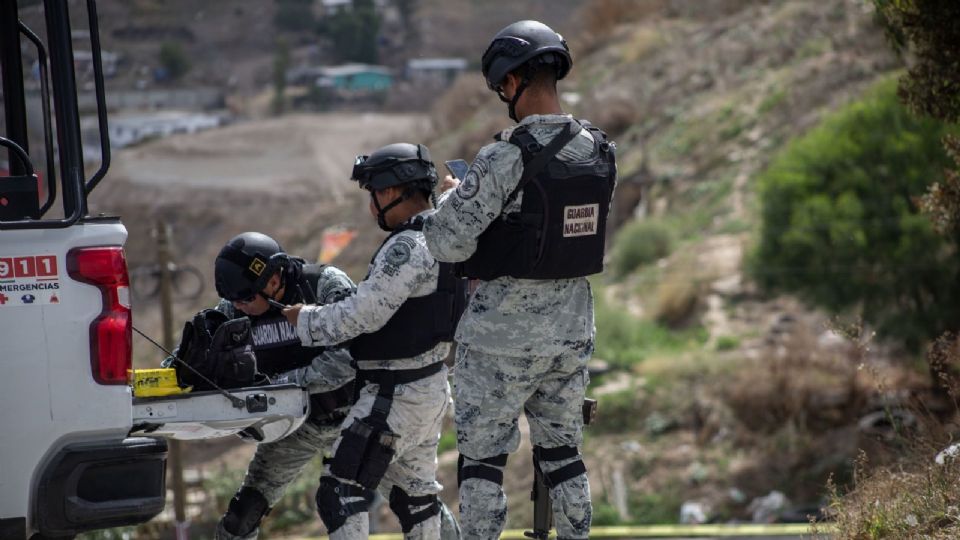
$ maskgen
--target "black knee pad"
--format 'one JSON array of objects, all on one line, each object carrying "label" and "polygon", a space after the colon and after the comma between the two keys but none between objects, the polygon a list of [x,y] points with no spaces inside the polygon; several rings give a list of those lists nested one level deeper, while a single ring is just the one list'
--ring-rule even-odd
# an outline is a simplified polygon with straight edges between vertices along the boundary
[{"label": "black knee pad", "polygon": [[[340,528],[351,515],[367,511],[375,496],[374,491],[354,485],[343,483],[333,477],[325,476],[320,479],[320,485],[316,494],[316,500],[319,516],[330,534]],[[362,497],[362,500],[345,503],[342,499]]]},{"label": "black knee pad", "polygon": [[222,519],[223,528],[231,534],[238,536],[246,536],[258,528],[262,518],[269,513],[270,509],[269,505],[263,494],[251,487],[243,486],[230,502],[227,511]]},{"label": "black knee pad", "polygon": [[549,489],[561,483],[586,473],[586,469],[582,460],[578,459],[551,472],[543,471],[540,464],[544,462],[560,461],[573,458],[579,458],[580,456],[578,449],[572,446],[564,446],[549,448],[534,446],[533,451],[533,456],[534,466],[541,471],[544,483]]},{"label": "black knee pad", "polygon": [[[499,485],[503,485],[503,472],[492,466],[504,467],[507,462],[508,454],[503,454],[488,458],[482,459],[476,459],[460,454],[458,461],[458,475],[457,473],[458,486],[464,481],[471,478],[480,478],[494,483]],[[480,464],[474,465],[465,465],[465,459],[480,462]]]},{"label": "black knee pad", "polygon": [[[417,496],[411,496],[395,485],[391,490],[389,497],[389,506],[397,517],[404,533],[409,533],[414,526],[440,513],[440,503],[436,494]],[[426,506],[424,509],[412,513],[412,508]]]}]

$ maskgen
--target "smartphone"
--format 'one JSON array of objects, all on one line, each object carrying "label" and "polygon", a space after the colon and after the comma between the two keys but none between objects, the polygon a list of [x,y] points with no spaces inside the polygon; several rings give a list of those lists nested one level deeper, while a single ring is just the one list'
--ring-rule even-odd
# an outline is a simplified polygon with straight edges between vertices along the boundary
[{"label": "smartphone", "polygon": [[469,163],[462,159],[445,161],[445,165],[452,175],[459,180],[463,180],[465,177],[469,168]]}]

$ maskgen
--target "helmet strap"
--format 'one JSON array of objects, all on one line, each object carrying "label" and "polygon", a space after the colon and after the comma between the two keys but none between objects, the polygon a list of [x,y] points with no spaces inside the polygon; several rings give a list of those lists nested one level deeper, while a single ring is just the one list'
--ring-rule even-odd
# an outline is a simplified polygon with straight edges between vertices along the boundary
[{"label": "helmet strap", "polygon": [[508,103],[508,116],[515,122],[520,122],[516,114],[516,105],[521,96],[528,86],[530,81],[526,76],[524,76],[511,99],[507,99],[499,89],[497,93],[500,100],[505,103]]},{"label": "helmet strap", "polygon": [[414,190],[408,186],[401,194],[392,201],[383,207],[380,207],[379,202],[372,189],[371,192],[371,197],[374,205],[377,210],[377,222],[379,227],[383,230],[389,232],[393,230],[392,228],[387,225],[385,216],[387,212],[404,201],[412,196]]},{"label": "helmet strap", "polygon": [[[262,288],[256,293],[260,296],[266,300],[277,300],[271,296],[278,294],[276,293],[285,289],[286,283],[286,269],[282,265],[279,269],[279,276],[280,282],[276,290],[271,295],[267,295],[264,291],[266,289]],[[269,283],[269,277],[266,284],[265,282],[264,287]]]}]

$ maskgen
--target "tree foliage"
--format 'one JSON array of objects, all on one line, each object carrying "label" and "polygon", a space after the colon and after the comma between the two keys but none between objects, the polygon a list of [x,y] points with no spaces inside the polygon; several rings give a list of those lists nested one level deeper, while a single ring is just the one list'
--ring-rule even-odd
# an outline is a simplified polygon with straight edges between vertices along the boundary
[{"label": "tree foliage", "polygon": [[895,48],[901,52],[909,51],[912,57],[911,65],[907,73],[900,81],[899,91],[907,104],[914,110],[948,122],[957,122],[960,118],[960,55],[957,48],[960,43],[960,3],[955,0],[873,0],[880,20]]},{"label": "tree foliage", "polygon": [[790,144],[762,175],[760,189],[763,207],[761,240],[752,266],[758,281],[767,287],[793,291],[836,312],[859,308],[865,321],[875,324],[883,335],[900,339],[912,349],[960,322],[960,281],[956,241],[936,234],[928,218],[920,213],[916,200],[949,161],[940,143],[948,129],[941,122],[912,115],[897,99],[892,81],[887,81],[868,93],[866,97],[825,119],[816,129]]},{"label": "tree foliage", "polygon": [[[899,94],[913,111],[952,123],[960,123],[960,3],[955,0],[873,0],[879,18],[896,50],[900,52],[911,52],[911,67],[900,81]],[[921,201],[922,208],[931,218],[938,233],[960,238],[960,138],[947,137],[945,145],[949,154],[954,158],[956,168],[946,171],[943,181],[933,182]]]},{"label": "tree foliage", "polygon": [[188,72],[191,67],[187,56],[179,44],[167,42],[162,44],[159,53],[159,61],[161,65],[166,71],[169,78],[173,80],[177,80]]},{"label": "tree foliage", "polygon": [[276,10],[274,16],[274,24],[278,29],[293,32],[307,31],[313,29],[316,23],[312,9],[312,0],[278,0]]},{"label": "tree foliage", "polygon": [[317,26],[318,33],[331,41],[334,53],[340,62],[358,62],[375,64],[378,60],[378,40],[381,21],[373,0],[353,0],[351,9],[343,9],[323,19]]},{"label": "tree foliage", "polygon": [[272,100],[272,110],[275,115],[280,115],[285,111],[286,105],[286,99],[285,95],[286,85],[286,73],[289,68],[290,62],[290,56],[289,45],[283,40],[278,40],[274,54],[273,65],[273,84],[274,94]]}]

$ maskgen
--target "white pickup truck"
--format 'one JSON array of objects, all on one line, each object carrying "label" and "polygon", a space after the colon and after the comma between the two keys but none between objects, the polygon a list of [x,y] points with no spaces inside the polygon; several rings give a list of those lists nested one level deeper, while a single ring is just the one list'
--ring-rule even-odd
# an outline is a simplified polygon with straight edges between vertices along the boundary
[{"label": "white pickup truck", "polygon": [[[43,0],[46,42],[20,21],[17,0],[0,0],[0,71],[4,125],[0,127],[0,539],[69,538],[82,531],[141,523],[159,514],[165,503],[166,438],[191,439],[227,436],[243,431],[255,438],[273,440],[294,431],[308,414],[309,400],[306,391],[291,385],[229,390],[230,397],[217,392],[189,393],[170,397],[134,398],[127,380],[131,366],[132,319],[127,268],[123,248],[128,232],[117,217],[87,216],[86,199],[110,167],[95,0],[85,1],[93,54],[102,155],[100,169],[85,179],[76,92],[69,6],[83,7],[83,3]],[[32,47],[40,69],[43,136],[46,158],[42,186],[29,151],[30,131],[23,80],[25,51]]]}]

